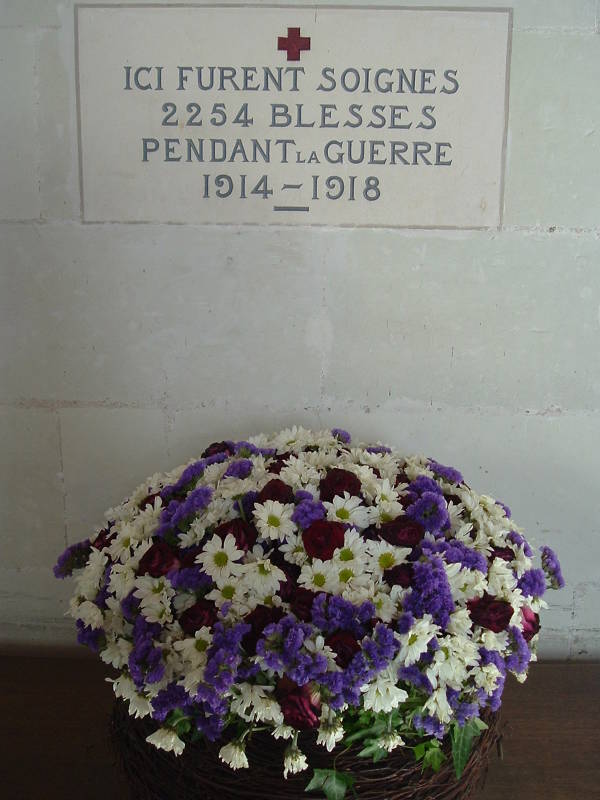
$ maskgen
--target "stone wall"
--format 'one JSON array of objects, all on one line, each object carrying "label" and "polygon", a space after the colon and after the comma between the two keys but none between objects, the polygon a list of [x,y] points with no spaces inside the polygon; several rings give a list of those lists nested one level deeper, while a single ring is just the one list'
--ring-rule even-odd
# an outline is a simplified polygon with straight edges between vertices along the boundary
[{"label": "stone wall", "polygon": [[[598,219],[600,4],[590,0],[519,0],[515,2],[505,200],[502,230],[490,232],[96,224],[80,223],[75,99],[73,3],[48,0],[1,0],[0,5],[0,116],[3,142],[0,151],[1,374],[0,383],[2,530],[0,541],[0,641],[72,642],[72,622],[63,618],[70,587],[54,580],[50,565],[65,545],[86,537],[105,511],[154,470],[168,469],[199,453],[209,441],[291,425],[344,427],[361,439],[381,439],[410,452],[422,452],[459,467],[474,487],[506,501],[533,540],[557,548],[568,585],[544,615],[543,656],[578,659],[600,655],[600,521],[598,491],[600,428],[600,230]],[[477,0],[475,8],[497,5]]]}]

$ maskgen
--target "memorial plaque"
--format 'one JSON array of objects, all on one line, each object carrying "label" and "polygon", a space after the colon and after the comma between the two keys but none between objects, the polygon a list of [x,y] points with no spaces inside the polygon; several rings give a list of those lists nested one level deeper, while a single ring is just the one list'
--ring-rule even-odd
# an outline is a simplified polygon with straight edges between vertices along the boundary
[{"label": "memorial plaque", "polygon": [[76,26],[81,200],[83,221],[263,224],[443,228],[486,228],[501,225],[512,16],[510,9],[412,9],[396,7],[80,5],[75,8]]}]

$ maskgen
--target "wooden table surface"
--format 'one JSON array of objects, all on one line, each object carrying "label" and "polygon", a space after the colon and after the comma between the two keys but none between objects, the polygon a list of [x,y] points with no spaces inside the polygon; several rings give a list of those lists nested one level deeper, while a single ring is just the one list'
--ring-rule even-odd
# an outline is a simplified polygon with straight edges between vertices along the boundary
[{"label": "wooden table surface", "polygon": [[[113,761],[107,738],[107,722],[112,700],[112,688],[102,679],[109,673],[102,663],[90,658],[44,657],[5,654],[0,660],[1,691],[0,702],[0,796],[12,800],[72,800],[126,800],[127,794]],[[511,679],[504,694],[503,717],[508,726],[504,736],[504,761],[493,758],[486,785],[479,800],[600,800],[600,664],[587,662],[553,663],[532,664],[528,681],[522,685]]]}]

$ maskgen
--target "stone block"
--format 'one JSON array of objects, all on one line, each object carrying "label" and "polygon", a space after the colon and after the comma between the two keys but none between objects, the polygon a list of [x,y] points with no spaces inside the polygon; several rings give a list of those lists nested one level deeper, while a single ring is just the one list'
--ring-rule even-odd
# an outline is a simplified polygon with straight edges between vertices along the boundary
[{"label": "stone block", "polygon": [[37,112],[38,96],[35,57],[36,35],[31,31],[0,28],[0,71],[5,77],[0,84],[0,128],[2,132],[2,147],[0,153],[0,219],[20,220],[38,218],[40,213],[38,162],[38,125]]},{"label": "stone block", "polygon": [[69,543],[77,542],[91,535],[96,526],[103,524],[105,510],[118,504],[147,477],[159,470],[165,459],[165,434],[163,413],[159,409],[99,408],[62,408],[60,412],[66,491],[66,516]]},{"label": "stone block", "polygon": [[45,409],[0,407],[0,440],[2,444],[0,451],[0,506],[2,510],[2,534],[0,538],[0,562],[3,568],[16,570],[45,569],[50,573],[57,556],[65,547],[62,477],[61,473],[57,419],[55,414]]},{"label": "stone block", "polygon": [[600,59],[597,37],[593,35],[572,36],[550,33],[516,32],[513,41],[504,225],[510,226],[540,226],[547,229],[559,226],[574,228],[593,228],[598,226],[597,201],[598,173],[596,167],[600,159],[599,103],[596,88]]}]

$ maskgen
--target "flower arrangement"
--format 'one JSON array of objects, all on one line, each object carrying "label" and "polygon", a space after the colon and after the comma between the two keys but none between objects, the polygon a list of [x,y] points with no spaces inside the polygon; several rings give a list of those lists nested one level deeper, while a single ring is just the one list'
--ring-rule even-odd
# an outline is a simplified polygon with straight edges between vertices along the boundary
[{"label": "flower arrangement", "polygon": [[[544,591],[565,585],[556,555],[547,547],[541,547],[541,568],[534,567],[532,550],[506,505],[471,489],[457,470],[425,457],[403,456],[384,445],[353,444],[344,430],[314,432],[295,427],[274,435],[212,444],[198,460],[147,479],[124,502],[106,513],[106,524],[89,539],[67,548],[54,567],[57,578],[76,573],[76,590],[69,607],[78,627],[78,639],[120,672],[112,681],[116,697],[125,699],[132,717],[152,719],[156,728],[146,739],[154,747],[180,754],[187,743],[201,739],[219,743],[219,758],[234,770],[248,768],[247,743],[258,730],[287,742],[281,767],[284,778],[312,767],[299,744],[299,733],[308,731],[329,754],[340,746],[360,745],[358,756],[378,761],[403,747],[425,768],[438,769],[447,757],[440,743],[449,739],[455,773],[459,777],[488,715],[498,709],[508,672],[523,681],[536,651]],[[339,800],[355,779],[333,768],[315,770],[307,788]]]}]

